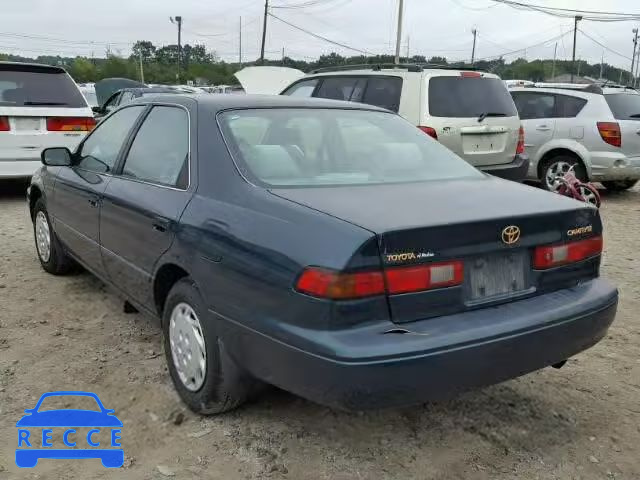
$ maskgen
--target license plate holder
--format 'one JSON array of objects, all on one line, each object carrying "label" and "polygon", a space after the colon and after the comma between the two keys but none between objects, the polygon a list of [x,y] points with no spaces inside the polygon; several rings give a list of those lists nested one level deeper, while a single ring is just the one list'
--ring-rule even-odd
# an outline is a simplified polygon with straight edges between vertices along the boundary
[{"label": "license plate holder", "polygon": [[42,119],[39,117],[14,117],[14,123],[16,131],[40,131],[42,128]]},{"label": "license plate holder", "polygon": [[530,259],[528,251],[516,250],[481,256],[468,260],[465,265],[468,288],[468,298],[472,303],[488,301],[517,296],[528,290],[529,282],[527,273],[530,269]]}]

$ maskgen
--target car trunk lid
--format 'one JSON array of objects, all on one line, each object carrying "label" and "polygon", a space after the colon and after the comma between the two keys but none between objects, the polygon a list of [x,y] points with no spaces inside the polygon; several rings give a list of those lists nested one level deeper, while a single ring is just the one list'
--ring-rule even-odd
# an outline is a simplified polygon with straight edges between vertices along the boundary
[{"label": "car trunk lid", "polygon": [[[601,226],[596,210],[578,202],[533,188],[496,179],[485,178],[478,180],[458,180],[396,185],[275,190],[275,194],[334,216],[372,231],[377,236],[382,268],[386,270],[436,263],[446,265],[453,260],[463,262],[463,283],[452,287],[388,295],[388,300],[392,321],[402,323],[494,304],[533,294],[542,286],[532,268],[532,253],[535,246],[566,241],[568,232],[584,226],[590,233],[599,233]],[[520,233],[518,237],[505,237],[508,227],[516,227]]]}]

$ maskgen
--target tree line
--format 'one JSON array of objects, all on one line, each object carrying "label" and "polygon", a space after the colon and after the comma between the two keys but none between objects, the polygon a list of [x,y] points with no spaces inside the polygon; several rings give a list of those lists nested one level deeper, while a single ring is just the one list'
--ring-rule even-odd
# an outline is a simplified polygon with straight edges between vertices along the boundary
[{"label": "tree line", "polygon": [[[132,54],[127,57],[108,51],[105,58],[50,56],[40,56],[32,58],[0,53],[0,60],[32,62],[63,66],[78,83],[91,82],[110,77],[123,77],[140,80],[140,63],[143,69],[145,82],[167,84],[193,82],[212,85],[237,83],[233,74],[243,66],[259,64],[256,60],[242,64],[222,61],[214,52],[209,51],[202,45],[182,45],[180,70],[178,67],[178,45],[157,46],[149,41],[137,41],[132,48]],[[571,61],[560,60],[554,62],[550,59],[540,59],[529,61],[521,57],[507,64],[503,58],[475,61],[474,67],[497,74],[504,79],[516,79],[543,81],[559,75],[571,72]],[[366,56],[362,55],[346,57],[334,52],[320,56],[314,61],[306,61],[285,57],[279,60],[266,60],[263,64],[292,67],[307,72],[318,68],[344,65],[393,63],[394,57],[390,55]],[[601,70],[603,78],[616,82],[628,83],[630,79],[629,72],[607,64],[590,64],[582,59],[576,62],[574,73],[599,79]],[[463,63],[449,61],[446,57],[436,56],[428,58],[419,54],[408,58],[402,58],[402,63],[429,63],[464,67]]]}]

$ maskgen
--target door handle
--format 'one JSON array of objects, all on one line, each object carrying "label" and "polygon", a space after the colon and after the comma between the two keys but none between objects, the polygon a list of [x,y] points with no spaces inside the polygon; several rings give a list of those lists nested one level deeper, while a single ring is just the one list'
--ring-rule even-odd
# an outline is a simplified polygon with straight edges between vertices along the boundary
[{"label": "door handle", "polygon": [[640,135],[640,130],[638,130],[637,129],[636,134]]},{"label": "door handle", "polygon": [[536,130],[541,131],[546,131],[550,130],[550,127],[546,125],[540,125],[536,127]]},{"label": "door handle", "polygon": [[163,233],[167,231],[169,228],[170,224],[169,220],[158,218],[154,220],[152,224],[152,228],[156,231]]},{"label": "door handle", "polygon": [[94,208],[98,206],[99,200],[95,198],[90,198],[88,201],[89,205]]}]

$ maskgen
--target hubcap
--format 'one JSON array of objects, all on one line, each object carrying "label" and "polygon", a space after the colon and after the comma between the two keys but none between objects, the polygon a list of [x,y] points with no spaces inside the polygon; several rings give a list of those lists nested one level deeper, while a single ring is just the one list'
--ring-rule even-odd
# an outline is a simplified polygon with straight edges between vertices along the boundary
[{"label": "hubcap", "polygon": [[204,383],[206,372],[206,351],[204,337],[200,322],[193,308],[186,303],[180,303],[174,307],[170,317],[169,334],[173,363],[181,381],[186,388],[191,391],[198,391]]},{"label": "hubcap", "polygon": [[35,223],[35,231],[37,251],[42,261],[46,263],[49,260],[51,251],[51,241],[49,225],[45,214],[41,211],[39,211],[36,216]]},{"label": "hubcap", "polygon": [[578,191],[583,198],[584,198],[585,202],[592,205],[597,206],[597,199],[595,193],[589,189],[581,185],[581,186],[578,187]]},{"label": "hubcap", "polygon": [[571,169],[572,165],[568,163],[563,161],[559,161],[552,164],[547,168],[545,175],[545,179],[546,185],[549,190],[553,190],[557,183],[558,179],[562,178],[567,172]]}]

